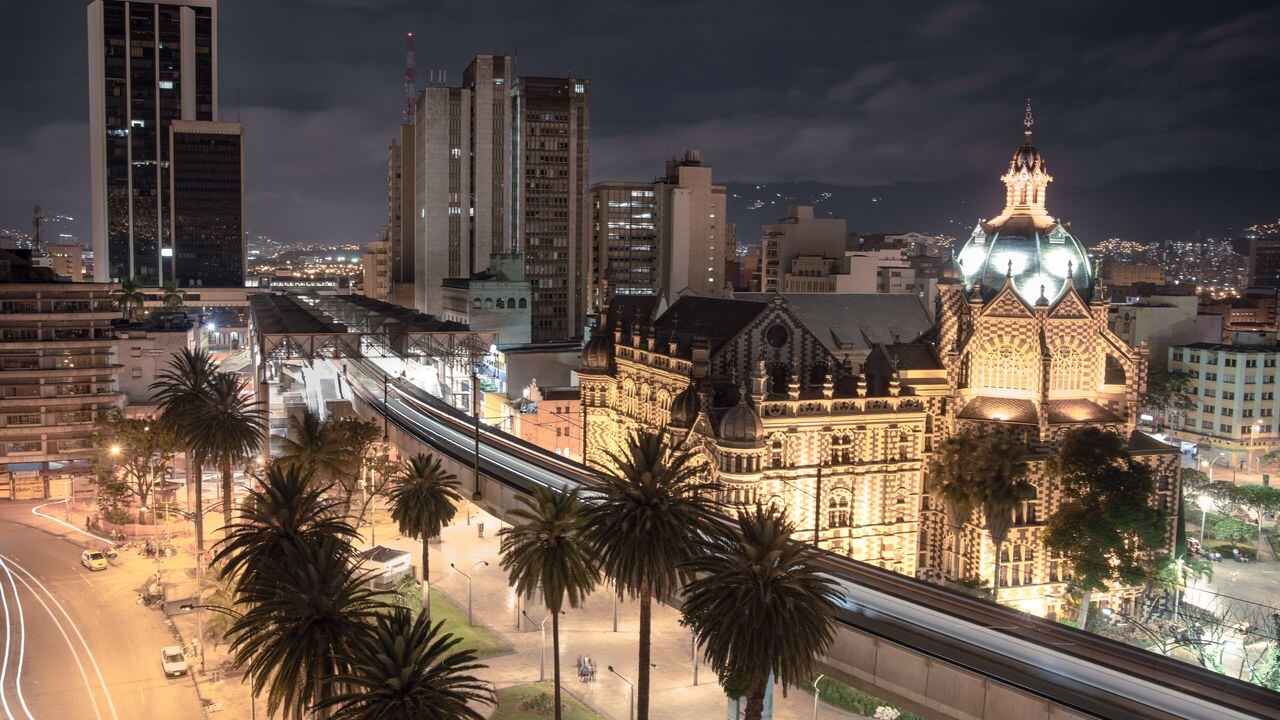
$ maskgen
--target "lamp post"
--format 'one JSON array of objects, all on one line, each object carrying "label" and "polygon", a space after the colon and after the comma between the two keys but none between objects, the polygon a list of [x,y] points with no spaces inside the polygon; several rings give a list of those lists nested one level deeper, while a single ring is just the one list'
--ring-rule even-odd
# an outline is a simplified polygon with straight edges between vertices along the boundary
[{"label": "lamp post", "polygon": [[1202,519],[1200,533],[1200,543],[1202,550],[1204,546],[1205,527],[1207,518],[1207,511],[1212,507],[1213,501],[1208,495],[1203,494],[1197,497],[1197,504],[1202,511]]},{"label": "lamp post", "polygon": [[819,683],[825,676],[825,674],[820,674],[813,680],[814,694],[813,720],[818,720],[820,691]]},{"label": "lamp post", "polygon": [[450,563],[450,567],[468,579],[468,602],[467,609],[469,626],[473,624],[472,613],[472,577],[471,572],[474,572],[477,567],[486,566],[490,563],[482,560],[472,565],[469,571],[464,572],[453,563]]},{"label": "lamp post", "polygon": [[[520,613],[532,623],[538,624],[542,634],[541,639],[542,643],[540,661],[540,671],[539,682],[545,681],[546,638],[546,622],[553,616],[549,613],[539,624],[535,622],[532,617],[528,616],[527,612],[523,611]],[[608,668],[612,671],[612,667]]]},{"label": "lamp post", "polygon": [[629,711],[628,716],[629,720],[634,720],[634,684],[628,679],[615,670],[611,664],[606,668],[625,682],[629,687]]},{"label": "lamp post", "polygon": [[[1252,463],[1254,451],[1257,447],[1257,437],[1260,432],[1263,425],[1261,421],[1256,421],[1252,426],[1252,430],[1250,437],[1249,462]],[[1256,470],[1260,469],[1260,457],[1258,463],[1254,466]]]}]

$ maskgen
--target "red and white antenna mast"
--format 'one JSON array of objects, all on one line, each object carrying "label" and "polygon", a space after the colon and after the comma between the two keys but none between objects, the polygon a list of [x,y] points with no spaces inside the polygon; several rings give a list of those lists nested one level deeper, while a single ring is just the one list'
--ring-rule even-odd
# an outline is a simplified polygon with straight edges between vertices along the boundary
[{"label": "red and white antenna mast", "polygon": [[406,64],[404,84],[405,94],[405,101],[402,120],[403,124],[413,124],[415,112],[415,64],[414,41],[413,33],[409,32],[406,38]]}]

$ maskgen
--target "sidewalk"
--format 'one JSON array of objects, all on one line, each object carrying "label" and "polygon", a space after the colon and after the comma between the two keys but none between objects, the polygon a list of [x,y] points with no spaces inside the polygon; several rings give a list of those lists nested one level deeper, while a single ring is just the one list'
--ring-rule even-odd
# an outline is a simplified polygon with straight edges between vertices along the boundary
[{"label": "sidewalk", "polygon": [[[472,598],[475,621],[492,629],[515,648],[515,652],[483,661],[490,667],[481,676],[500,687],[538,681],[542,639],[537,625],[521,618],[518,627],[516,599],[499,564],[498,520],[475,510],[468,526],[464,509],[430,549],[432,587],[447,595],[465,610],[467,598],[467,578],[449,566],[452,562],[465,571],[481,560],[490,563],[472,571]],[[598,589],[581,609],[567,609],[561,620],[561,667],[563,688],[607,718],[628,718],[628,688],[624,682],[606,669],[610,665],[634,683],[637,667],[638,603],[621,599],[617,604],[617,632],[614,632],[614,601],[608,587]],[[695,687],[690,632],[679,625],[679,612],[655,602],[653,616],[653,630],[651,718],[716,718],[726,716],[726,698],[710,668],[700,663]],[[777,720],[808,720],[813,717],[812,697],[791,689],[783,699],[780,685],[775,687],[774,716]],[[400,537],[392,523],[378,522],[376,533],[378,544],[411,552],[416,567],[420,560],[420,545],[414,540]],[[579,683],[575,662],[580,656],[589,655],[598,667],[596,683]],[[830,720],[860,717],[823,705],[819,717]],[[538,622],[547,614],[540,604],[520,607]],[[550,650],[551,641],[548,622],[546,678],[551,679]],[[479,537],[479,523],[484,522],[484,538]]]}]

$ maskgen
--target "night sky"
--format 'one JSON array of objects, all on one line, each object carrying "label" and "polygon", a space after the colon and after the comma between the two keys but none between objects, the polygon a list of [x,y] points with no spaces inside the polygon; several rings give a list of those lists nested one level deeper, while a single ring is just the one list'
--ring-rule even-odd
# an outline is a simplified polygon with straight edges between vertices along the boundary
[{"label": "night sky", "polygon": [[[816,180],[853,185],[997,176],[1020,139],[1023,98],[1034,99],[1037,140],[1058,180],[1093,185],[1127,174],[1218,166],[1280,168],[1280,6],[1227,2],[1139,3],[1097,2],[1020,3],[798,2],[487,2],[476,0],[223,0],[219,6],[220,100],[222,119],[239,119],[247,126],[248,229],[289,242],[364,242],[385,222],[385,150],[402,112],[403,33],[416,33],[419,86],[430,68],[446,69],[455,83],[474,52],[517,52],[519,74],[580,74],[592,81],[592,179],[647,179],[661,173],[664,159],[687,146],[699,147],[720,181]],[[85,2],[78,0],[0,1],[0,227],[28,227],[31,204],[77,215],[88,213],[88,155]]]}]

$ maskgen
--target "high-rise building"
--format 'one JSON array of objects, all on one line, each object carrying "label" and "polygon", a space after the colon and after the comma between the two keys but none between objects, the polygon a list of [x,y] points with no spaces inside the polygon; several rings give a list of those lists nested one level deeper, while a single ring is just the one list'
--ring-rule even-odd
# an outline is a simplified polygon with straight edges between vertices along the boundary
[{"label": "high-rise building", "polygon": [[[586,291],[587,224],[586,187],[588,168],[589,93],[587,80],[577,78],[514,77],[514,58],[500,55],[477,55],[464,72],[460,86],[429,86],[418,96],[413,137],[414,257],[415,306],[421,311],[440,315],[444,309],[442,283],[445,278],[469,277],[483,271],[491,255],[518,252],[526,259],[526,275],[533,284],[532,335],[535,342],[572,338],[581,332]],[[408,145],[401,145],[401,166],[407,165]]]},{"label": "high-rise building", "polygon": [[1251,241],[1248,262],[1249,287],[1280,288],[1280,237],[1253,237]]},{"label": "high-rise building", "polygon": [[735,258],[736,235],[726,222],[726,198],[723,186],[712,185],[712,168],[702,164],[698,150],[687,150],[682,158],[668,160],[665,175],[653,182],[608,181],[596,184],[591,188],[591,286],[588,290],[588,307],[597,314],[618,295],[661,295],[670,305],[682,293],[721,298],[725,289],[727,261]]},{"label": "high-rise building", "polygon": [[478,54],[463,74],[463,84],[456,87],[426,87],[418,97],[413,144],[416,208],[414,215],[414,257],[415,307],[425,313],[440,314],[443,309],[442,280],[452,277],[467,277],[481,270],[492,253],[507,251],[512,233],[507,207],[511,194],[511,121],[509,91],[513,78],[513,57]]},{"label": "high-rise building", "polygon": [[171,208],[169,215],[171,247],[161,248],[161,260],[172,258],[172,270],[165,274],[165,280],[175,280],[180,287],[244,287],[246,246],[244,222],[244,161],[243,130],[240,123],[174,120],[169,127],[171,160],[169,193]]},{"label": "high-rise building", "polygon": [[847,238],[846,222],[840,218],[816,218],[812,206],[790,206],[786,217],[779,219],[776,223],[764,225],[760,242],[761,256],[753,286],[761,292],[783,292],[785,275],[792,271],[795,259],[800,256],[811,256],[833,258],[843,257]]},{"label": "high-rise building", "polygon": [[170,194],[170,122],[177,120],[217,120],[216,0],[94,0],[87,6],[89,58],[91,219],[96,280],[133,277],[145,285],[157,286],[172,279],[174,262]]},{"label": "high-rise building", "polygon": [[391,264],[389,260],[389,243],[385,241],[377,241],[368,243],[362,256],[363,281],[360,295],[387,302],[391,293]]},{"label": "high-rise building", "polygon": [[393,140],[388,149],[388,206],[387,239],[389,250],[391,294],[390,302],[406,307],[413,307],[415,300],[414,278],[415,271],[414,212],[415,197],[414,126],[410,124],[401,124],[399,130],[399,140]]},{"label": "high-rise building", "polygon": [[587,80],[570,76],[566,78],[520,77],[514,96],[513,118],[516,124],[514,219],[518,248],[526,257],[526,276],[533,286],[532,335],[534,343],[577,337],[583,330],[587,292],[588,245],[589,87]]}]

